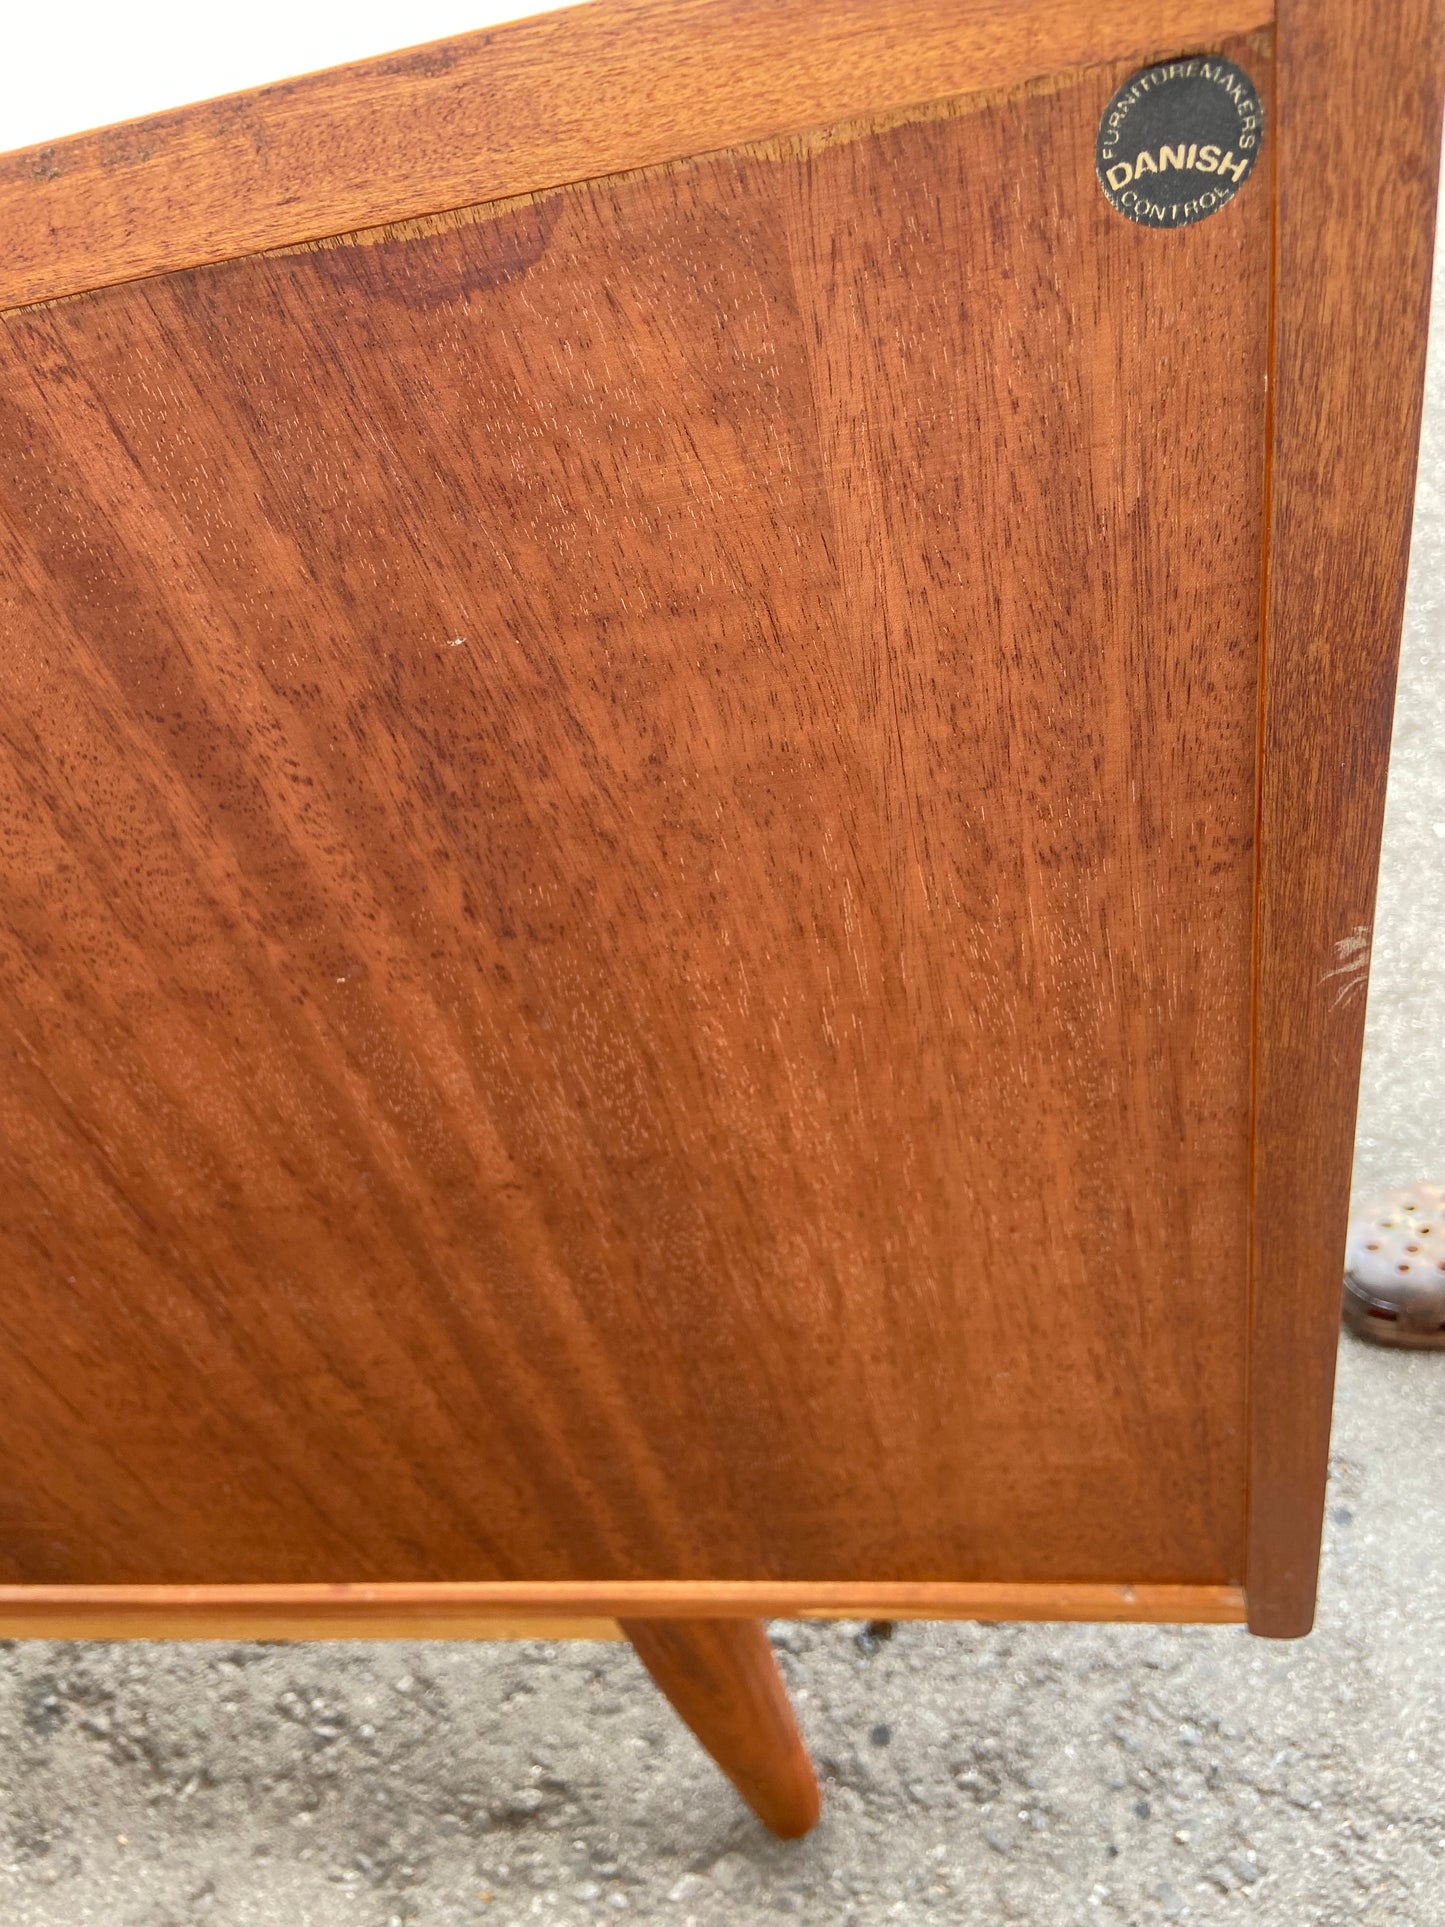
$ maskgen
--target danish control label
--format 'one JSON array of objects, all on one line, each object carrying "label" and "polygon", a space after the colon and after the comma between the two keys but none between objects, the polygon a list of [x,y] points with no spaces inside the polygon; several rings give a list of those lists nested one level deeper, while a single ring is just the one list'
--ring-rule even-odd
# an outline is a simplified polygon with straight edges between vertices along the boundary
[{"label": "danish control label", "polygon": [[1199,55],[1139,70],[1116,91],[1102,116],[1096,147],[1096,169],[1104,195],[1114,211],[1143,226],[1170,228],[1191,225],[1217,212],[1233,199],[1248,178],[1260,150],[1264,119],[1259,94],[1249,76],[1239,66],[1216,56]]}]

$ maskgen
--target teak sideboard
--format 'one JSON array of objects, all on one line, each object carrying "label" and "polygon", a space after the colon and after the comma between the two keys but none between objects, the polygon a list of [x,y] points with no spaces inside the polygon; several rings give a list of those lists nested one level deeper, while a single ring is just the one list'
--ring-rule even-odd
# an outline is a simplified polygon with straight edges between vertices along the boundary
[{"label": "teak sideboard", "polygon": [[[1313,1615],[1358,1060],[1424,358],[1441,96],[1441,26],[1433,0],[605,0],[0,158],[0,1265],[0,1633],[57,1636],[628,1634],[665,1692],[771,1826],[801,1832],[817,1795],[760,1623],[769,1615],[1231,1621],[1298,1636]],[[1134,135],[1197,75],[1226,86],[1251,141],[1116,157],[1122,100]]]}]

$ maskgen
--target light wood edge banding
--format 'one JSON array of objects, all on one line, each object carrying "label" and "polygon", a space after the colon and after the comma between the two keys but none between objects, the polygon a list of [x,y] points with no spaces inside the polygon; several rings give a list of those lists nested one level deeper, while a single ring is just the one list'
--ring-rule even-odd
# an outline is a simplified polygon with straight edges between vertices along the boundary
[{"label": "light wood edge banding", "polygon": [[205,1586],[0,1586],[0,1637],[74,1639],[343,1639],[616,1638],[618,1618],[689,1617],[1180,1623],[1238,1623],[1246,1616],[1243,1593],[1235,1586],[1192,1585],[871,1583],[634,1581],[606,1582]]},{"label": "light wood edge banding", "polygon": [[0,1639],[270,1642],[335,1641],[617,1641],[623,1637],[615,1618],[555,1616],[496,1617],[482,1614],[389,1611],[339,1612],[279,1605],[258,1609],[191,1605],[176,1608],[122,1605],[74,1607],[6,1607],[0,1610]]}]

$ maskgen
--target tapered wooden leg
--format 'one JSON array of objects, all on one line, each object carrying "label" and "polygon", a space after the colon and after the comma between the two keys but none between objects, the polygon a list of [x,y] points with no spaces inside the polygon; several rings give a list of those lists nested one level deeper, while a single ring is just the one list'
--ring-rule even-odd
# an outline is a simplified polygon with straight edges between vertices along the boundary
[{"label": "tapered wooden leg", "polygon": [[820,1795],[816,1776],[800,1734],[762,1621],[735,1619],[669,1620],[622,1620],[622,1629],[653,1679],[681,1718],[767,1827],[782,1838],[795,1838],[807,1832],[819,1817]]}]

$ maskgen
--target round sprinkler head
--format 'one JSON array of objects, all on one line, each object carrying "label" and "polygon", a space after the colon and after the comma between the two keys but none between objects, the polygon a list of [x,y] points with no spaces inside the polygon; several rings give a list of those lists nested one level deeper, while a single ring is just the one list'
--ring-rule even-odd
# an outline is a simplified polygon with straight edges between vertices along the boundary
[{"label": "round sprinkler head", "polygon": [[1395,1190],[1355,1217],[1349,1226],[1344,1287],[1344,1321],[1356,1335],[1390,1346],[1445,1349],[1445,1184],[1426,1183]]}]

